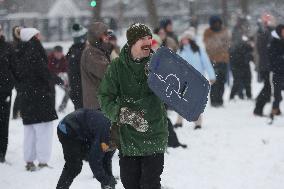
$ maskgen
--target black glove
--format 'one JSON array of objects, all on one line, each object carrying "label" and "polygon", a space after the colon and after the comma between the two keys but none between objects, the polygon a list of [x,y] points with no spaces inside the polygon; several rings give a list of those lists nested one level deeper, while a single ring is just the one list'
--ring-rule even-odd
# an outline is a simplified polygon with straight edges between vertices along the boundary
[{"label": "black glove", "polygon": [[137,131],[141,132],[145,132],[147,131],[149,126],[147,121],[148,120],[144,119],[144,113],[141,111],[135,111],[128,109],[130,108],[124,107],[120,109],[120,111],[119,122],[122,124],[128,124],[135,128]]},{"label": "black glove", "polygon": [[107,184],[101,184],[101,189],[115,189],[115,186],[117,183],[114,177],[112,176]]}]

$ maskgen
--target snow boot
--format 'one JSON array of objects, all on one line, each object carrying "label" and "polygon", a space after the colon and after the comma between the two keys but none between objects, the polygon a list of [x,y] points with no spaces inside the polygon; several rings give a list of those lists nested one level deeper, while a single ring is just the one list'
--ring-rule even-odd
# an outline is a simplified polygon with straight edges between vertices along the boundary
[{"label": "snow boot", "polygon": [[25,167],[27,171],[31,171],[32,172],[36,171],[36,167],[34,163],[32,162],[28,162]]},{"label": "snow boot", "polygon": [[194,128],[194,130],[197,130],[202,128],[201,125],[196,125]]},{"label": "snow boot", "polygon": [[44,167],[49,167],[48,164],[44,163],[39,163],[38,166],[39,169],[46,168]]},{"label": "snow boot", "polygon": [[176,123],[176,125],[175,123],[173,127],[176,128],[182,127],[182,124],[180,123]]},{"label": "snow boot", "polygon": [[279,108],[276,108],[272,109],[271,115],[272,114],[276,116],[278,116],[282,114]]}]

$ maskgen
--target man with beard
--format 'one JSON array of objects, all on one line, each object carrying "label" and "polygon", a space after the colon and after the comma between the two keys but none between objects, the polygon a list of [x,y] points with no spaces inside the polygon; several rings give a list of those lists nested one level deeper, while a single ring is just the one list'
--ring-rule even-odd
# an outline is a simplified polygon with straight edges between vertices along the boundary
[{"label": "man with beard", "polygon": [[83,108],[96,109],[100,109],[99,103],[97,97],[98,89],[107,67],[110,62],[110,55],[112,50],[112,46],[109,42],[108,35],[107,30],[108,32],[108,26],[103,23],[99,22],[95,22],[90,25],[87,36],[89,44],[84,50],[82,54],[81,61],[81,78],[82,82],[83,104]]},{"label": "man with beard", "polygon": [[167,126],[167,117],[165,108],[163,103],[150,89],[147,84],[147,66],[151,56],[151,41],[152,35],[151,31],[146,25],[137,23],[130,26],[127,32],[127,43],[123,48],[118,58],[114,59],[108,68],[104,78],[101,84],[98,97],[101,105],[101,109],[112,122],[112,128],[117,125],[119,133],[118,137],[119,141],[118,147],[120,152],[120,173],[122,183],[125,189],[161,189],[160,182],[164,164],[164,154],[167,144],[168,133]]},{"label": "man with beard", "polygon": [[14,80],[11,67],[12,67],[12,59],[13,53],[11,45],[5,41],[5,38],[3,34],[3,30],[1,24],[0,26],[0,163],[6,162],[5,161],[5,157],[7,149],[8,143],[8,133],[10,109],[11,105],[11,100],[12,90],[14,86]]},{"label": "man with beard", "polygon": [[216,82],[211,86],[211,90],[210,95],[211,105],[214,107],[219,107],[223,105],[223,101],[224,87],[226,80],[227,69],[227,65],[229,62],[229,51],[230,39],[228,30],[224,27],[222,25],[222,21],[220,17],[218,16],[211,16],[210,21],[209,20],[210,27],[205,30],[204,35],[204,43],[206,48],[207,54],[208,54],[216,74]]}]

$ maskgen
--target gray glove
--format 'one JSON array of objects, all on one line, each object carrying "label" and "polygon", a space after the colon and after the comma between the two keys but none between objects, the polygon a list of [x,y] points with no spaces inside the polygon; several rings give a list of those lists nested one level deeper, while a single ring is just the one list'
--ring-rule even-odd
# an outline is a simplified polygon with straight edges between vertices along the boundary
[{"label": "gray glove", "polygon": [[119,120],[121,124],[126,124],[130,125],[135,128],[138,132],[145,132],[147,131],[149,127],[148,123],[146,119],[144,119],[144,113],[140,111],[135,111],[128,109],[130,108],[124,107],[120,109],[120,113]]}]

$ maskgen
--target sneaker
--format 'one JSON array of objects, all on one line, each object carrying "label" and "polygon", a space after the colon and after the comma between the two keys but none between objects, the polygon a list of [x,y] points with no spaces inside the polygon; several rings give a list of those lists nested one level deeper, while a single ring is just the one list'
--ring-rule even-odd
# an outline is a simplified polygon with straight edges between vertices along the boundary
[{"label": "sneaker", "polygon": [[201,125],[196,125],[194,128],[194,130],[201,129],[202,128]]},{"label": "sneaker", "polygon": [[38,168],[43,169],[41,168],[49,167],[47,163],[39,163],[38,166]]},{"label": "sneaker", "polygon": [[25,167],[27,171],[32,171],[30,172],[36,171],[36,167],[34,163],[32,162],[28,162]]}]

